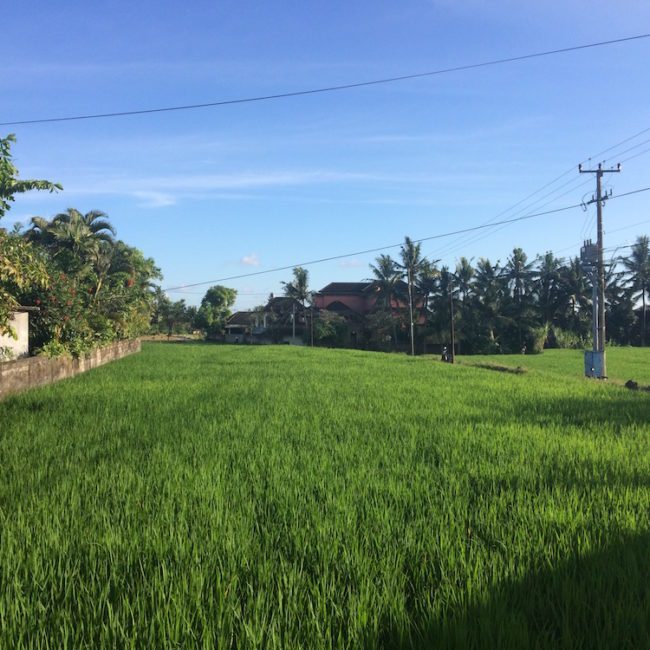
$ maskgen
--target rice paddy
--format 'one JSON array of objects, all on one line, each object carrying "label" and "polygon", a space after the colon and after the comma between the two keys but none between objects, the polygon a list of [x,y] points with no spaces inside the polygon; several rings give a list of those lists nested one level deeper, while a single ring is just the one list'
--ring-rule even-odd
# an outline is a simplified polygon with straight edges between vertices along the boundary
[{"label": "rice paddy", "polygon": [[[402,648],[437,647],[637,648],[650,646],[650,394],[581,379],[581,355],[563,351],[511,360],[530,369],[520,375],[397,355],[337,350],[151,343],[141,353],[52,386],[0,402],[0,647]],[[613,349],[609,355],[610,372],[643,383],[650,352]]]}]

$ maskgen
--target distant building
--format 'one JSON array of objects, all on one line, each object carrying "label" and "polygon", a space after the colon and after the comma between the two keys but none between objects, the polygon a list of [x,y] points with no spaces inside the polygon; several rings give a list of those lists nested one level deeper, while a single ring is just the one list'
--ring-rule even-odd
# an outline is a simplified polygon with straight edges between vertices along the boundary
[{"label": "distant building", "polygon": [[[279,343],[302,345],[311,333],[312,319],[318,328],[319,319],[334,318],[338,322],[336,342],[324,343],[338,346],[364,348],[374,344],[371,340],[372,319],[377,312],[387,308],[383,305],[379,282],[373,281],[356,282],[332,282],[312,295],[312,305],[305,308],[292,297],[271,295],[266,305],[256,311],[238,311],[227,320],[225,339],[226,343],[254,343],[258,344]],[[404,317],[408,311],[408,288],[405,282],[397,281],[389,310],[395,318]],[[423,316],[419,312],[416,316],[418,323],[424,323]],[[417,309],[422,305],[418,304],[413,306]]]},{"label": "distant building", "polygon": [[331,283],[313,295],[314,306],[318,309],[324,309],[335,312],[347,317],[362,316],[370,313],[377,303],[377,287],[375,282],[367,281],[365,282],[337,282]]},{"label": "distant building", "polygon": [[243,343],[265,344],[278,343],[302,345],[305,331],[305,320],[301,303],[292,298],[283,296],[274,297],[272,294],[263,310],[251,311],[237,311],[228,320],[225,326],[225,342],[234,344]]},{"label": "distant building", "polygon": [[246,343],[251,342],[252,331],[255,326],[254,312],[246,311],[238,311],[231,315],[225,326],[225,342],[230,343]]}]

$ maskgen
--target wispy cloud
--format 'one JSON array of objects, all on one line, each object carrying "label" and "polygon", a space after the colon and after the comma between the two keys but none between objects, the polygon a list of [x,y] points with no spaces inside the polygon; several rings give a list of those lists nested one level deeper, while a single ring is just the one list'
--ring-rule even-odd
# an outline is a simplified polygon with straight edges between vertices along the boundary
[{"label": "wispy cloud", "polygon": [[527,131],[549,121],[550,117],[546,115],[534,115],[523,119],[506,121],[477,129],[467,129],[463,131],[447,131],[435,133],[395,133],[373,134],[359,137],[357,142],[372,144],[390,144],[435,143],[440,144],[462,142],[470,142],[489,139],[523,131]]},{"label": "wispy cloud", "polygon": [[240,263],[247,266],[251,266],[256,267],[260,265],[260,261],[256,253],[251,253],[251,254],[243,256],[240,261]]},{"label": "wispy cloud", "polygon": [[136,198],[141,199],[140,207],[158,208],[173,205],[176,203],[176,199],[169,194],[161,192],[151,191],[136,191],[131,194]]},{"label": "wispy cloud", "polygon": [[[214,197],[215,193],[250,192],[263,189],[357,182],[386,182],[390,176],[346,171],[314,170],[287,170],[284,171],[227,173],[223,174],[196,174],[188,173],[184,175],[140,177],[118,177],[108,178],[100,176],[64,181],[66,196],[83,195],[114,195],[129,196],[140,201],[143,207],[159,208],[173,205],[181,199],[202,198]],[[239,194],[237,198],[251,198],[250,194]],[[232,194],[222,198],[234,198]]]},{"label": "wispy cloud", "polygon": [[353,258],[351,259],[345,259],[340,261],[338,265],[341,268],[358,268],[362,266],[362,262],[357,259]]}]

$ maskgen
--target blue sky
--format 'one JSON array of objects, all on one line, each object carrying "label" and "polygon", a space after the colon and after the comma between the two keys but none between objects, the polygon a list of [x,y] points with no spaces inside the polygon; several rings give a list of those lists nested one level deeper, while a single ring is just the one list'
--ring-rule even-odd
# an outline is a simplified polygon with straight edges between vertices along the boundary
[{"label": "blue sky", "polygon": [[[69,207],[107,211],[121,238],[153,257],[164,272],[164,288],[212,280],[390,244],[481,224],[506,211],[501,219],[589,200],[596,181],[577,174],[577,163],[650,126],[650,38],[638,41],[487,68],[327,94],[190,111],[73,122],[0,127],[0,133],[14,132],[19,140],[13,151],[22,177],[46,178],[64,184],[59,195],[33,193],[19,198],[2,226],[35,215],[49,217]],[[142,2],[72,3],[21,2],[4,9],[0,58],[0,122],[180,105],[284,92],[408,74],[650,32],[650,7],[647,2],[554,1],[542,3],[459,0],[387,2]],[[453,266],[460,256],[505,261],[513,246],[522,246],[531,258],[548,250],[575,255],[583,238],[594,235],[594,206],[459,237],[424,242],[422,252]],[[606,246],[621,245],[650,230],[650,192],[610,202],[605,210]],[[310,266],[311,286],[316,290],[329,282],[366,279],[375,253]],[[285,271],[223,283],[239,290],[238,308],[256,306],[291,276]],[[650,151],[624,163],[623,172],[605,179],[615,194],[650,186]],[[649,132],[611,152],[608,165],[648,149]],[[506,210],[574,166],[574,171],[529,201]],[[207,286],[169,294],[198,304]]]}]

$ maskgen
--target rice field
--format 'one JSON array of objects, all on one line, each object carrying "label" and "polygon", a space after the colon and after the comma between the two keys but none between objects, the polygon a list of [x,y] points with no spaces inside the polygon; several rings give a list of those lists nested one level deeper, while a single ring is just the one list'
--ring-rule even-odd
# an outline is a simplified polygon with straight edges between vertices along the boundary
[{"label": "rice field", "polygon": [[[480,363],[489,363],[522,368],[529,372],[541,373],[555,380],[571,377],[577,379],[582,379],[584,372],[584,352],[580,350],[566,350],[550,349],[539,355],[475,355],[458,358],[461,364],[470,365]],[[621,385],[630,379],[636,382],[641,386],[650,388],[650,352],[646,349],[630,347],[615,347],[607,349],[607,370],[609,383]]]},{"label": "rice field", "polygon": [[[341,350],[150,343],[139,354],[55,385],[0,402],[0,647],[399,648],[650,648],[650,394],[581,379],[581,364],[574,373],[570,351],[511,360],[531,370],[519,375],[404,356]],[[639,373],[650,365],[650,351],[611,350],[610,369],[646,384]]]}]

